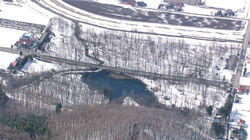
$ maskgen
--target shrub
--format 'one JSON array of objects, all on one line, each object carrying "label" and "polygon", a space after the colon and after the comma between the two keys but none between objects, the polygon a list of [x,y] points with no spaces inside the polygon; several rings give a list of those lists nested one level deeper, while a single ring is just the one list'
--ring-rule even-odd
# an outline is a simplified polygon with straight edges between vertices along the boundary
[{"label": "shrub", "polygon": [[215,133],[217,137],[220,137],[224,135],[225,134],[225,130],[224,126],[219,123],[215,122],[212,123],[212,128]]},{"label": "shrub", "polygon": [[206,111],[209,116],[212,116],[213,106],[210,105],[210,106],[206,108]]}]

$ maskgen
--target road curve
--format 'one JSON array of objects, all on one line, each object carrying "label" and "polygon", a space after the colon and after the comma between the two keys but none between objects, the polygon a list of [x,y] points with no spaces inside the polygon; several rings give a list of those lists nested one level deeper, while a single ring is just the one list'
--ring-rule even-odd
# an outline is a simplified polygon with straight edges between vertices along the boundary
[{"label": "road curve", "polygon": [[[191,27],[187,28],[182,26],[176,26],[165,24],[156,23],[140,22],[114,19],[98,15],[81,10],[59,0],[42,0],[38,1],[32,0],[31,1],[48,10],[60,16],[70,20],[76,22],[82,23],[101,28],[110,30],[136,33],[152,35],[156,35],[172,37],[181,38],[187,38],[191,39],[211,41],[224,42],[235,42],[239,43],[243,40],[237,40],[227,37],[219,37],[214,34],[218,32],[218,35],[224,34],[225,30],[210,29],[206,28],[205,31],[203,28]],[[239,29],[242,30],[245,25],[245,21],[239,20],[231,20],[237,24],[242,27],[237,27],[235,31]],[[232,23],[227,24],[225,21],[225,26],[229,27]],[[219,20],[232,21],[227,19],[223,19],[218,18]],[[193,20],[197,20],[196,16]],[[206,34],[210,34],[210,36]],[[192,34],[189,33],[192,32]]]}]

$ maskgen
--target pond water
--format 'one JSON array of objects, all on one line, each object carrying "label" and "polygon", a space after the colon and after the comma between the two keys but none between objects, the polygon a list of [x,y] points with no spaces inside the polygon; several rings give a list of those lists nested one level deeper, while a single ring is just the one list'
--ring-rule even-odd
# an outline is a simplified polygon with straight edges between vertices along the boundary
[{"label": "pond water", "polygon": [[128,96],[135,100],[135,101],[141,105],[150,106],[157,104],[158,104],[157,98],[154,96],[155,95],[148,90],[147,91],[146,85],[141,81],[140,80],[129,77],[125,77],[124,75],[121,75],[121,77],[116,78],[115,77],[110,75],[113,74],[109,72],[104,70],[103,71],[90,73],[84,73],[82,76],[82,81],[87,84],[90,88],[94,88],[101,91],[110,101],[121,101],[122,103],[123,98]]}]

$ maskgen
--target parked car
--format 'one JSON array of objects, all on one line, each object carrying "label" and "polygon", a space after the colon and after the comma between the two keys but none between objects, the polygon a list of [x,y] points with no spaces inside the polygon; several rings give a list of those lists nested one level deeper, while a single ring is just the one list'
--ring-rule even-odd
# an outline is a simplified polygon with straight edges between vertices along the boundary
[{"label": "parked car", "polygon": [[138,4],[137,5],[140,7],[146,7],[147,5],[147,4],[141,1],[136,3]]},{"label": "parked car", "polygon": [[183,11],[182,6],[178,6],[174,9],[177,11]]},{"label": "parked car", "polygon": [[229,17],[234,16],[235,16],[235,12],[230,9],[227,9],[225,13],[225,16]]},{"label": "parked car", "polygon": [[163,9],[166,5],[163,4],[159,4],[158,9]]},{"label": "parked car", "polygon": [[174,4],[173,3],[169,3],[166,5],[166,9],[174,9]]},{"label": "parked car", "polygon": [[235,12],[230,9],[224,10],[221,9],[219,10],[215,13],[215,16],[226,17],[228,17],[235,16]]}]

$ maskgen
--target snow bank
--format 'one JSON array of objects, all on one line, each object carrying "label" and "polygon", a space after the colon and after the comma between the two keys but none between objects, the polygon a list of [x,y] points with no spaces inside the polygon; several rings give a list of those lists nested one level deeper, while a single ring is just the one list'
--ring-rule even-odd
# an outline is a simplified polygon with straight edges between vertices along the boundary
[{"label": "snow bank", "polygon": [[16,54],[13,54],[4,52],[0,52],[0,69],[7,69],[11,62],[12,62],[18,57],[20,56]]},{"label": "snow bank", "polygon": [[214,15],[214,14],[217,10],[214,9],[202,8],[195,6],[189,5],[185,5],[185,7],[183,7],[184,11],[184,12],[191,13],[201,14],[208,15]]},{"label": "snow bank", "polygon": [[34,60],[25,64],[23,69],[22,70],[27,72],[30,73],[36,73],[40,72],[47,71],[54,69],[56,69],[54,70],[58,69],[56,65],[51,63],[47,63],[42,61],[36,60]]},{"label": "snow bank", "polygon": [[250,77],[241,77],[240,80],[240,85],[250,86]]},{"label": "snow bank", "polygon": [[220,8],[229,9],[235,10],[244,9],[245,7],[246,1],[248,0],[206,0],[206,5],[212,7]]},{"label": "snow bank", "polygon": [[224,79],[230,82],[234,73],[234,71],[226,69],[223,69],[221,73],[221,78],[223,79],[226,78]]},{"label": "snow bank", "polygon": [[43,12],[46,10],[41,11],[42,9],[37,6],[36,7],[33,5],[31,6],[26,3],[25,4],[15,3],[6,3],[0,2],[0,6],[1,8],[0,17],[3,18],[20,21],[32,23],[39,24],[47,25],[51,17],[52,19],[53,15],[54,14],[46,14],[49,12]]},{"label": "snow bank", "polygon": [[1,37],[0,45],[1,47],[5,47],[10,48],[12,44],[13,45],[14,45],[16,41],[20,40],[19,39],[25,31],[16,30],[7,28],[4,28],[0,27],[0,39]]},{"label": "snow bank", "polygon": [[119,5],[120,4],[120,0],[93,0],[99,3],[108,4]]}]

